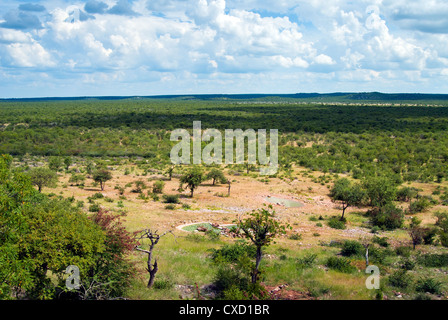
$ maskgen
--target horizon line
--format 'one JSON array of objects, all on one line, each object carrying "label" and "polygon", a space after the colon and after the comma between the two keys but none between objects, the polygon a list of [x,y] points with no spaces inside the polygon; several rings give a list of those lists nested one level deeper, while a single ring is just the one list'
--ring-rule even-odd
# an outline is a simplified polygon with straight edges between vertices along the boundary
[{"label": "horizon line", "polygon": [[194,97],[201,96],[205,97],[210,96],[223,96],[221,97],[229,96],[238,97],[236,96],[271,97],[277,96],[282,97],[290,97],[304,95],[324,96],[333,95],[340,95],[340,96],[353,94],[357,95],[364,94],[375,94],[388,96],[399,95],[430,96],[443,96],[448,98],[448,93],[430,93],[408,92],[402,92],[388,93],[376,91],[368,91],[348,92],[337,91],[333,92],[309,92],[287,93],[205,93],[165,94],[143,95],[101,95],[95,96],[91,95],[69,96],[58,96],[26,97],[16,97],[0,98],[0,101],[5,101],[12,100],[16,101],[25,100],[70,100],[93,99],[104,99],[102,100],[112,99],[147,98],[158,98],[181,97]]}]

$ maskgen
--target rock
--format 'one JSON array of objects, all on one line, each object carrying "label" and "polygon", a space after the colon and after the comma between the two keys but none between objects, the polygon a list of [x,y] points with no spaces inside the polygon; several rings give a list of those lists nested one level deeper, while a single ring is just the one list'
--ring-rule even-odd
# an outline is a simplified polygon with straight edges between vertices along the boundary
[{"label": "rock", "polygon": [[197,231],[202,232],[206,232],[207,230],[207,228],[203,227],[199,227],[198,226]]}]

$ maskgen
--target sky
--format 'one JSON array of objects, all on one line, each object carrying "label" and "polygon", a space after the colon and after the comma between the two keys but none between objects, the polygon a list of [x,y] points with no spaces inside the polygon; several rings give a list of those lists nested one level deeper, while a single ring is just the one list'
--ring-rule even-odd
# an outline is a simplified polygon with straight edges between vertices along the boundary
[{"label": "sky", "polygon": [[444,0],[369,0],[346,1],[334,0],[93,0],[84,1],[64,0],[0,0],[0,98],[99,96],[141,96],[175,94],[213,94],[335,92],[448,93],[448,2]]}]

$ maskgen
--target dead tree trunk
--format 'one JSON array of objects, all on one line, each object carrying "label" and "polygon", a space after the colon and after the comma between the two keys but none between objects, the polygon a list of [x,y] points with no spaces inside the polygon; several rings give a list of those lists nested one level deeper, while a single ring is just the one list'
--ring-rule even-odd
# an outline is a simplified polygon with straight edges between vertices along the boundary
[{"label": "dead tree trunk", "polygon": [[155,278],[158,268],[157,259],[154,259],[154,263],[152,263],[153,257],[153,251],[155,247],[158,243],[161,237],[162,237],[168,233],[172,233],[170,230],[161,235],[157,234],[157,230],[153,232],[149,229],[146,229],[141,232],[141,236],[137,239],[146,239],[150,240],[149,249],[147,250],[143,249],[138,246],[135,247],[136,250],[146,253],[148,256],[147,261],[147,265],[146,269],[149,274],[149,280],[147,286],[149,289],[153,286]]}]

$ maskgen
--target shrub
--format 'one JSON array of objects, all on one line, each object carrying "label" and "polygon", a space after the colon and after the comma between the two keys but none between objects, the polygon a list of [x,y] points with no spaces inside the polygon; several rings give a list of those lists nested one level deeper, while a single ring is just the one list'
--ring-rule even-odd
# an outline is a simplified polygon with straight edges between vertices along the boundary
[{"label": "shrub", "polygon": [[218,241],[220,238],[220,232],[214,229],[210,229],[206,231],[206,235],[210,241]]},{"label": "shrub", "polygon": [[166,278],[159,278],[154,281],[153,288],[156,289],[161,290],[165,290],[170,289],[174,287],[174,284],[170,279]]},{"label": "shrub", "polygon": [[432,245],[433,244],[438,231],[436,228],[424,228],[423,231],[423,240],[424,244],[428,245]]},{"label": "shrub", "polygon": [[365,249],[363,245],[357,241],[353,240],[347,240],[343,242],[342,247],[341,253],[342,255],[347,257],[364,255],[365,253]]},{"label": "shrub", "polygon": [[448,267],[448,254],[426,254],[418,257],[417,260],[418,263],[427,267],[437,268],[444,267]]},{"label": "shrub", "polygon": [[191,206],[189,204],[185,203],[183,203],[182,206],[183,209],[187,210],[191,208]]},{"label": "shrub", "polygon": [[302,258],[297,259],[298,266],[302,268],[308,268],[312,267],[317,257],[317,255],[315,254],[309,254],[307,255],[306,255]]},{"label": "shrub", "polygon": [[302,234],[294,233],[290,235],[289,238],[289,239],[294,240],[302,240]]},{"label": "shrub", "polygon": [[350,261],[346,258],[342,257],[329,257],[326,262],[326,266],[330,269],[345,273],[351,273],[355,271],[356,271],[356,267],[352,266]]},{"label": "shrub", "polygon": [[371,222],[374,226],[378,226],[380,228],[384,230],[393,230],[402,227],[404,220],[404,215],[403,211],[392,204],[389,204],[382,207],[377,207],[373,209],[368,211],[368,215],[370,216]]},{"label": "shrub", "polygon": [[409,204],[409,213],[412,214],[419,213],[424,211],[431,206],[431,203],[429,199],[425,197],[423,197]]},{"label": "shrub", "polygon": [[166,210],[175,210],[176,208],[177,207],[173,204],[167,204],[165,207]]},{"label": "shrub", "polygon": [[163,202],[165,203],[178,204],[179,202],[179,195],[163,195],[163,200],[164,198]]},{"label": "shrub", "polygon": [[100,210],[100,206],[98,204],[94,203],[93,205],[92,203],[89,207],[89,211],[92,212],[99,212]]},{"label": "shrub", "polygon": [[243,257],[255,258],[256,252],[256,248],[250,245],[244,241],[238,241],[233,244],[227,244],[223,246],[219,249],[211,249],[211,258],[213,262],[218,263],[223,263],[221,262],[230,263],[234,263]]},{"label": "shrub", "polygon": [[392,250],[386,248],[382,248],[373,246],[369,249],[369,258],[370,256],[372,262],[378,263],[385,264],[386,262],[387,257],[395,256],[395,252]]},{"label": "shrub", "polygon": [[104,198],[104,195],[102,193],[98,192],[96,193],[90,197],[95,200],[96,199],[100,199]]},{"label": "shrub", "polygon": [[420,293],[416,295],[414,299],[415,300],[432,300],[431,296],[424,293]]},{"label": "shrub", "polygon": [[163,189],[165,185],[165,182],[161,180],[154,182],[153,187],[153,193],[155,194],[159,194],[163,193]]},{"label": "shrub", "polygon": [[390,275],[388,279],[389,284],[395,287],[402,288],[400,289],[405,289],[409,287],[413,281],[412,276],[407,273],[407,270],[403,269],[404,270],[399,270]]},{"label": "shrub", "polygon": [[413,270],[415,268],[416,262],[408,258],[406,258],[402,260],[402,263],[401,268],[405,270]]},{"label": "shrub", "polygon": [[329,219],[327,223],[329,227],[336,229],[346,229],[346,223],[345,219],[341,221],[339,217],[333,217]]},{"label": "shrub", "polygon": [[430,277],[424,277],[426,278],[419,279],[416,286],[416,291],[426,293],[424,292],[428,292],[434,294],[440,294],[441,292],[442,283]]},{"label": "shrub", "polygon": [[206,241],[206,238],[203,236],[197,233],[187,234],[186,238],[188,241],[197,242],[197,243]]},{"label": "shrub", "polygon": [[412,249],[411,247],[404,246],[400,246],[395,249],[396,254],[405,257],[409,257],[411,253]]},{"label": "shrub", "polygon": [[388,238],[386,237],[382,237],[374,236],[372,239],[373,243],[375,243],[383,247],[389,247],[389,243],[387,242]]},{"label": "shrub", "polygon": [[397,190],[396,196],[396,200],[399,201],[410,201],[411,199],[416,197],[418,192],[417,189],[416,189],[412,187],[402,187]]}]

